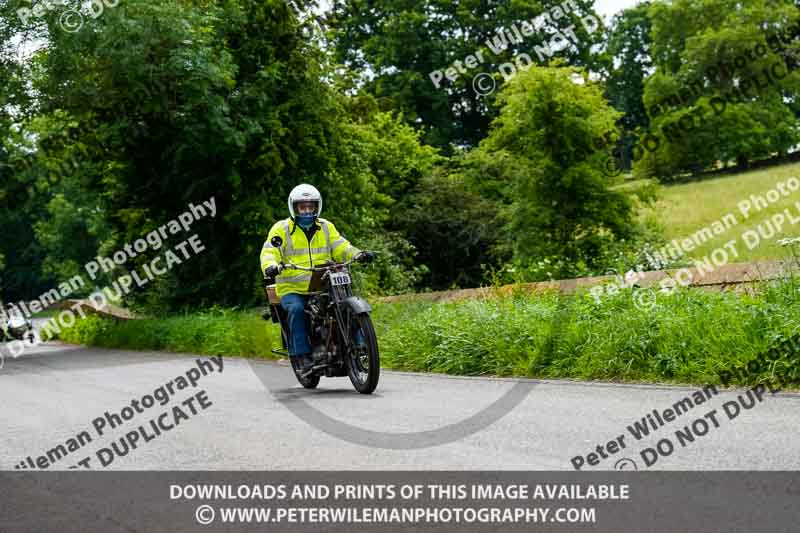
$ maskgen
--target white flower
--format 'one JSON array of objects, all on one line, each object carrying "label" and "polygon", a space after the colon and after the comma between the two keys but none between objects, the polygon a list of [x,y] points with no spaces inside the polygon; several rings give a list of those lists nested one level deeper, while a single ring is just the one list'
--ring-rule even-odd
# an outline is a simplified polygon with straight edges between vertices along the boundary
[{"label": "white flower", "polygon": [[786,238],[778,240],[777,243],[782,246],[792,246],[796,244],[800,244],[800,237],[795,237],[793,238]]}]

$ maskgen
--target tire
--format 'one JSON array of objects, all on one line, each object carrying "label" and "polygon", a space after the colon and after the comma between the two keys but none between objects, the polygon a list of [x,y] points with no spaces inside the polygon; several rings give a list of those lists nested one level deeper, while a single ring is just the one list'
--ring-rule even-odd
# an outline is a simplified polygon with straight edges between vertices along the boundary
[{"label": "tire", "polygon": [[320,381],[320,375],[312,375],[305,378],[302,377],[297,367],[296,362],[296,358],[292,357],[290,360],[296,377],[298,381],[304,388],[309,389],[315,389],[318,385]]},{"label": "tire", "polygon": [[380,374],[380,361],[376,335],[369,313],[360,313],[351,316],[350,342],[354,346],[355,333],[360,329],[364,339],[364,343],[360,349],[354,349],[346,356],[346,363],[349,377],[355,389],[362,394],[371,394],[377,387]]},{"label": "tire", "polygon": [[[306,389],[315,389],[318,385],[320,381],[320,375],[312,375],[305,378],[302,377],[296,363],[296,357],[289,357],[295,375],[299,383]],[[288,340],[282,328],[281,327],[282,340],[284,349],[288,349]]]}]

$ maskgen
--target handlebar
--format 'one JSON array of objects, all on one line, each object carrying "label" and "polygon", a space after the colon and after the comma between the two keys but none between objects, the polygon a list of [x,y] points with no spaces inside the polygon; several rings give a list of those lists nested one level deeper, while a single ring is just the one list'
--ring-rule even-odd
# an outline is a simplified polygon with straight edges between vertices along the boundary
[{"label": "handlebar", "polygon": [[[286,263],[282,262],[278,264],[279,268],[279,273],[284,271],[286,269],[293,269],[310,272],[323,272],[338,267],[348,267],[354,263],[357,256],[344,263],[333,263],[318,267],[306,267],[294,264],[295,263]],[[372,252],[376,254],[380,252]]]},{"label": "handlebar", "polygon": [[335,263],[331,264],[321,267],[305,267],[293,264],[294,263],[280,263],[281,268],[280,270],[282,271],[288,268],[293,269],[304,271],[313,272],[324,271],[329,270],[336,267],[345,266],[349,266],[354,263],[354,259],[352,259],[344,263]]}]

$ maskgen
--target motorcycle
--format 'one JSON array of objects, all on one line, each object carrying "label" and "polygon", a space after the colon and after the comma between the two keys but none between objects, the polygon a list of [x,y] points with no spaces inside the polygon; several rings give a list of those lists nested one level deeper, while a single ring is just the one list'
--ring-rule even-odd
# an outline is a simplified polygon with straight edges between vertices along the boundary
[{"label": "motorcycle", "polygon": [[23,341],[26,337],[32,345],[35,341],[35,338],[31,321],[21,316],[8,316],[5,324],[2,329],[2,336],[3,340],[16,340]]},{"label": "motorcycle", "polygon": [[[379,352],[375,330],[370,317],[371,307],[365,300],[353,294],[350,268],[353,260],[343,263],[328,262],[318,267],[305,267],[283,262],[279,265],[281,269],[290,268],[312,273],[309,289],[309,298],[305,310],[309,318],[309,334],[314,362],[313,367],[303,373],[295,357],[290,359],[296,378],[304,388],[313,389],[317,387],[322,377],[349,377],[352,384],[359,393],[371,394],[378,385],[380,370]],[[288,352],[290,334],[288,315],[281,305],[276,290],[276,285],[265,279],[265,289],[269,303],[269,316],[272,322],[280,325],[282,350],[272,349],[273,353],[286,357],[291,356]],[[272,244],[279,248],[283,241],[276,237],[277,241]]]}]

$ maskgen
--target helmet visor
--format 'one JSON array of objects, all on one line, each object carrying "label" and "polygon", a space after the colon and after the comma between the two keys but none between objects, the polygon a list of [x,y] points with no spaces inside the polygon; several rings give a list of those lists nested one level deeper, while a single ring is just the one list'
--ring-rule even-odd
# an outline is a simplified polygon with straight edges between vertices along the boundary
[{"label": "helmet visor", "polygon": [[319,203],[316,201],[300,201],[293,204],[295,215],[301,216],[302,215],[317,215],[319,210]]}]

